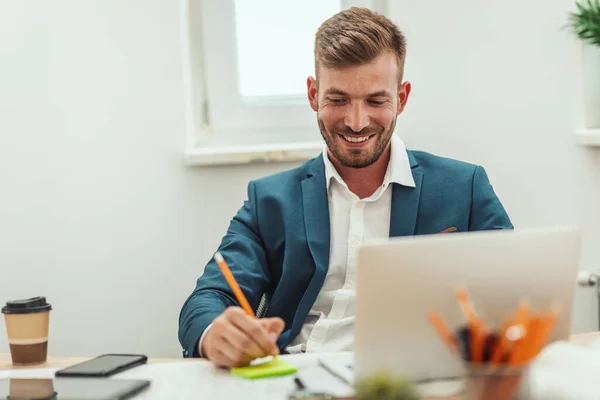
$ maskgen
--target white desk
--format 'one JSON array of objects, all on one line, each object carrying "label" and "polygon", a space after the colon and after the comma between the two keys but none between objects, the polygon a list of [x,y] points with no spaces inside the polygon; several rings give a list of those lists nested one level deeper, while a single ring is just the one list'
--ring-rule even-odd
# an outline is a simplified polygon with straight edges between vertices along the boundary
[{"label": "white desk", "polygon": [[[210,362],[203,360],[170,360],[170,362],[154,361],[146,365],[140,366],[116,375],[109,379],[146,379],[152,382],[150,388],[134,397],[135,400],[153,400],[176,399],[180,400],[215,399],[244,399],[253,400],[286,399],[289,393],[295,389],[294,376],[299,376],[311,390],[321,387],[334,394],[347,395],[351,393],[347,385],[318,367],[317,362],[317,355],[287,355],[282,357],[297,366],[299,371],[297,375],[253,380],[247,380],[233,375],[227,370],[215,368]],[[59,359],[50,359],[48,364],[37,368],[16,368],[8,370],[0,371],[0,377],[25,378],[52,378],[56,370],[64,366]],[[69,366],[78,359],[68,359]]]},{"label": "white desk", "polygon": [[[177,359],[150,359],[148,364],[117,375],[110,379],[148,379],[152,381],[150,389],[136,396],[135,400],[143,399],[148,400],[171,398],[186,399],[240,398],[252,400],[286,399],[288,394],[294,390],[293,376],[256,380],[246,380],[231,375],[229,371],[217,369],[207,360]],[[341,394],[348,393],[347,385],[318,367],[317,355],[305,355],[281,356],[298,367],[300,376],[310,389],[317,390],[321,387]],[[71,357],[50,357],[47,363],[36,367],[12,367],[9,354],[0,354],[0,377],[28,377],[51,378],[56,370],[85,360],[85,358]],[[572,336],[571,342],[586,345],[600,338],[600,332]],[[433,397],[425,400],[441,399],[450,400],[460,400],[461,395],[449,397]]]}]

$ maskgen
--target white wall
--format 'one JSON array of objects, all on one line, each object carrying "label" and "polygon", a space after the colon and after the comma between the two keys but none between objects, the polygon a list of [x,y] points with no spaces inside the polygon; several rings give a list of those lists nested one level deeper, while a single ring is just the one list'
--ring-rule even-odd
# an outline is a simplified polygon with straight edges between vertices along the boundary
[{"label": "white wall", "polygon": [[[60,0],[52,3],[0,1],[0,301],[44,294],[52,304],[50,353],[64,355],[93,355],[104,352],[141,352],[153,356],[180,356],[176,326],[179,310],[245,194],[246,181],[293,165],[209,168],[186,168],[181,161],[185,139],[179,29],[179,3],[173,0],[99,1]],[[596,152],[575,147],[572,130],[577,123],[579,64],[578,43],[559,30],[570,1],[484,1],[427,2],[408,0],[393,6],[393,14],[409,38],[407,77],[414,83],[413,94],[398,130],[412,146],[485,164],[498,192],[518,227],[578,222],[586,232],[584,266],[594,269],[600,250],[594,247],[600,236],[594,229],[600,222],[595,206],[600,203],[600,157]],[[579,299],[575,330],[596,329],[595,297],[583,292]],[[0,330],[0,352],[8,351],[4,328]]]},{"label": "white wall", "polygon": [[[62,0],[57,2],[0,2],[0,252],[0,301],[44,294],[52,305],[50,351],[55,354],[93,355],[102,352],[141,352],[156,356],[180,356],[176,327],[179,310],[232,216],[244,199],[247,180],[278,170],[281,166],[259,166],[248,168],[191,169],[183,166],[184,126],[179,27],[179,5],[173,0],[97,1]],[[0,352],[8,350],[4,329],[0,329]]]},{"label": "white wall", "polygon": [[[574,7],[573,0],[545,1],[494,0],[480,1],[475,0],[435,1],[405,0],[391,3],[391,14],[407,36],[408,44],[406,79],[413,83],[413,92],[404,116],[398,126],[408,146],[466,160],[484,165],[497,192],[517,227],[536,227],[552,225],[578,225],[584,233],[582,268],[600,270],[600,230],[600,214],[596,211],[600,200],[600,150],[579,148],[575,143],[574,129],[582,126],[581,103],[581,43],[563,28],[568,12]],[[598,330],[597,299],[591,289],[577,291],[573,328],[577,332]]]}]

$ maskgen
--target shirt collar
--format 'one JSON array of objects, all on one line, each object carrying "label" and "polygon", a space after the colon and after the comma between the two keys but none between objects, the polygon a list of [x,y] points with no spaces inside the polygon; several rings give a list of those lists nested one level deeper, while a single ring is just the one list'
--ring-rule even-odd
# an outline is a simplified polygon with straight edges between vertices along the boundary
[{"label": "shirt collar", "polygon": [[[398,135],[393,134],[391,140],[391,147],[390,158],[383,183],[386,187],[391,183],[395,183],[409,187],[416,187],[411,169],[407,151],[404,143]],[[331,179],[334,179],[344,186],[347,186],[330,160],[327,151],[326,145],[323,151],[323,159],[325,166],[325,174],[327,190],[329,190]]]}]

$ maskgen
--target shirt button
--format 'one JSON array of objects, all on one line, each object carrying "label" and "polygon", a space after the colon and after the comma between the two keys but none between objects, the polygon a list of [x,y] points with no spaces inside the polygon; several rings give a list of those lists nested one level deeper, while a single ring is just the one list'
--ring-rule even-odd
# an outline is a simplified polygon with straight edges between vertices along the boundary
[{"label": "shirt button", "polygon": [[312,347],[316,347],[316,342],[312,340],[309,340],[308,342],[308,346]]},{"label": "shirt button", "polygon": [[340,315],[337,313],[332,313],[331,316],[331,318],[336,320],[340,319]]},{"label": "shirt button", "polygon": [[359,209],[364,208],[364,203],[362,202],[356,202],[354,205],[355,208]]}]

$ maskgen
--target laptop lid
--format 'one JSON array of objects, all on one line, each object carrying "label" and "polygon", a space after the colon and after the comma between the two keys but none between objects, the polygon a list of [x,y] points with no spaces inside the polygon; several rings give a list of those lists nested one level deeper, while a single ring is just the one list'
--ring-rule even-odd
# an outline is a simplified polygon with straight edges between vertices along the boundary
[{"label": "laptop lid", "polygon": [[432,307],[439,311],[453,329],[465,322],[456,298],[455,287],[460,284],[467,288],[476,311],[489,324],[497,328],[515,311],[521,298],[529,299],[533,309],[546,309],[554,302],[558,302],[562,310],[550,340],[565,339],[569,337],[576,278],[579,267],[580,236],[577,230],[570,228],[488,231],[402,237],[365,244],[360,248],[357,269],[357,300],[354,353],[356,378],[369,375],[383,369],[417,380],[459,377],[462,372],[461,363],[452,356],[429,323],[426,317],[427,310]]}]

